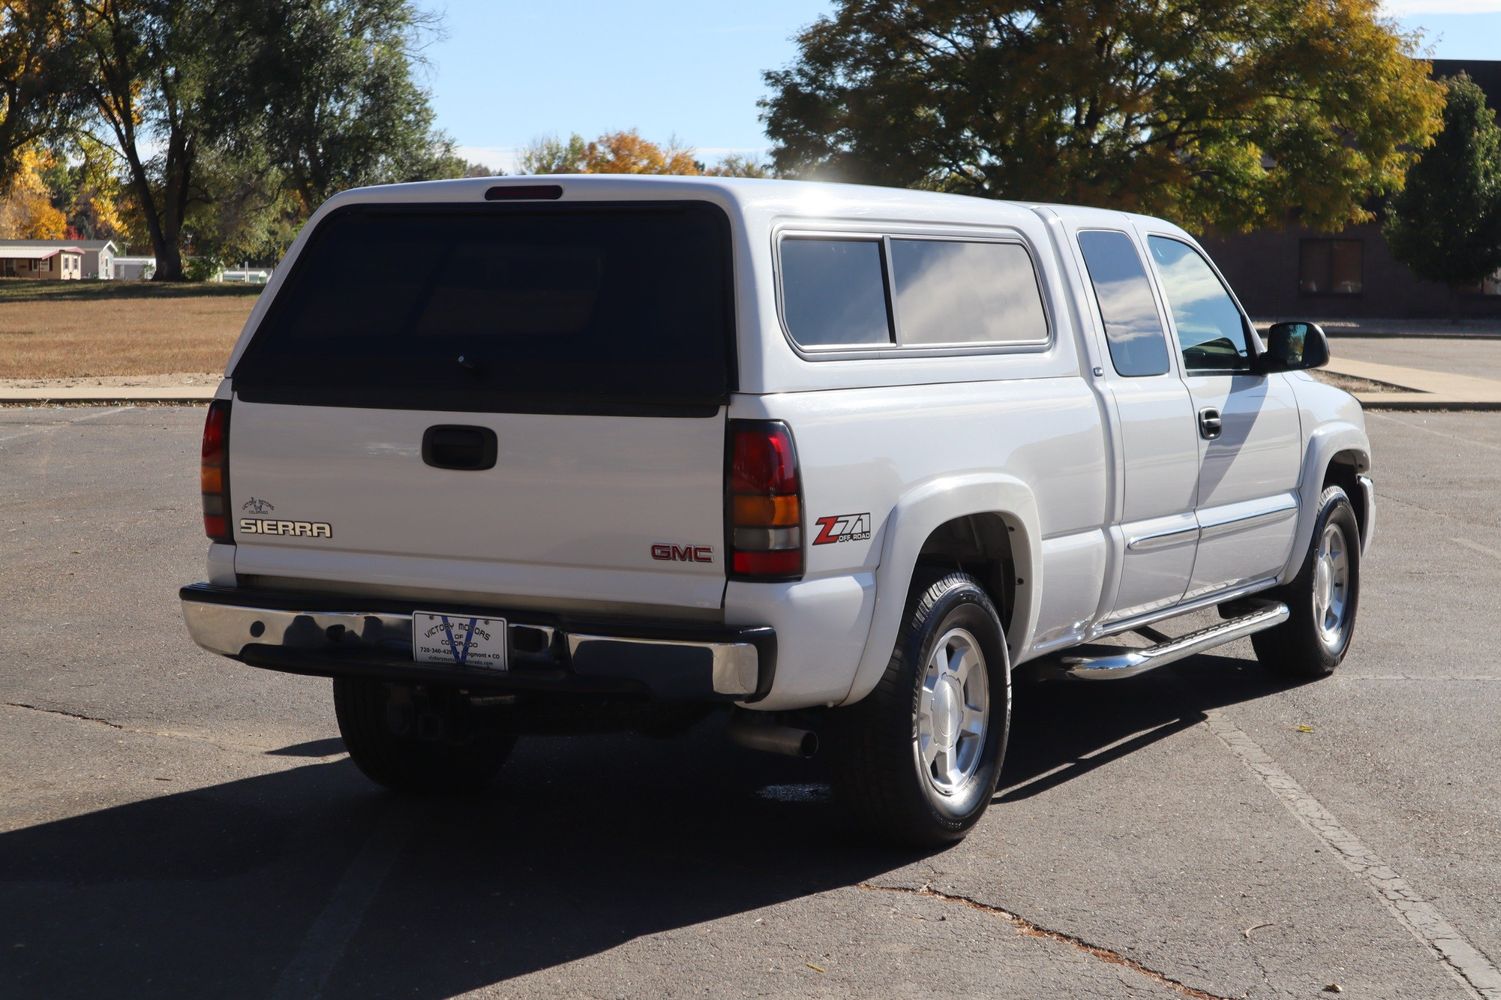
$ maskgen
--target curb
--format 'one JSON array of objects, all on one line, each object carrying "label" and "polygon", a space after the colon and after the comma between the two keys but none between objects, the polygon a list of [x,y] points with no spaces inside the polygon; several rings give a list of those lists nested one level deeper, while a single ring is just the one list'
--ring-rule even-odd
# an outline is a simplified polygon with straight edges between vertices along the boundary
[{"label": "curb", "polygon": [[87,395],[20,395],[0,393],[0,406],[34,406],[41,407],[71,405],[88,406],[173,405],[205,405],[214,398],[212,394],[204,395],[171,393],[153,396]]}]

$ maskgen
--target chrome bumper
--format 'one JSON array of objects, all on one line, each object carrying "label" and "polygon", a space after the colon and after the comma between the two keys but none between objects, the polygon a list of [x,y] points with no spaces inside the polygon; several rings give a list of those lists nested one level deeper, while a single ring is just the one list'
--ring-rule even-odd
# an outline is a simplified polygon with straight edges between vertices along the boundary
[{"label": "chrome bumper", "polygon": [[256,600],[257,595],[202,584],[181,588],[183,616],[192,639],[203,649],[257,666],[303,674],[392,676],[505,688],[563,689],[608,686],[611,681],[642,687],[661,698],[705,697],[743,701],[758,700],[769,692],[775,658],[775,638],[771,628],[723,628],[715,635],[695,629],[657,629],[647,625],[608,628],[596,624],[544,623],[520,620],[505,611],[481,610],[472,613],[507,619],[508,671],[417,663],[412,660],[413,614],[387,610],[354,611],[313,606],[313,602],[279,594],[275,600]]}]

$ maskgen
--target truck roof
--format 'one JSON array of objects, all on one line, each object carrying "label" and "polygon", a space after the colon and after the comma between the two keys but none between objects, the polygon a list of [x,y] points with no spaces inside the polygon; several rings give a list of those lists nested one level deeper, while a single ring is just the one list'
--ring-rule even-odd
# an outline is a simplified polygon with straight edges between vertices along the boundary
[{"label": "truck roof", "polygon": [[480,202],[492,188],[551,185],[563,188],[559,202],[617,200],[669,200],[698,198],[734,206],[743,217],[809,217],[881,220],[908,220],[965,225],[1004,224],[1019,212],[1053,211],[1060,215],[1118,226],[1127,218],[1178,232],[1182,230],[1163,220],[1102,208],[1024,202],[858,184],[701,176],[618,175],[524,175],[410,183],[350,189],[329,200],[318,214],[349,204],[391,203]]}]

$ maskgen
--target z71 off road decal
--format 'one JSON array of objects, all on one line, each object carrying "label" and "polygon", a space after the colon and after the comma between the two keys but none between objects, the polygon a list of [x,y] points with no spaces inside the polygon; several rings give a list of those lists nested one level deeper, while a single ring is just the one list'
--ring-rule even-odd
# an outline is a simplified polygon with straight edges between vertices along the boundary
[{"label": "z71 off road decal", "polygon": [[825,516],[817,518],[815,523],[822,528],[811,544],[817,545],[869,540],[871,535],[871,514],[867,512],[863,513]]}]

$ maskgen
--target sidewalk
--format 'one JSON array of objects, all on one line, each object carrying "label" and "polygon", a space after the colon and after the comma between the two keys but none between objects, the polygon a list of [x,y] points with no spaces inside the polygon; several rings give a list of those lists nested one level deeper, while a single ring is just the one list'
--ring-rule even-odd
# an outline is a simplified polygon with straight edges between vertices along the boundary
[{"label": "sidewalk", "polygon": [[1342,358],[1335,356],[1324,369],[1332,373],[1386,384],[1396,387],[1394,391],[1354,392],[1355,397],[1368,409],[1463,410],[1488,410],[1501,409],[1501,381]]},{"label": "sidewalk", "polygon": [[222,378],[218,373],[177,373],[151,376],[112,376],[48,379],[0,379],[0,405],[30,404],[35,405],[114,405],[146,403],[153,404],[198,404],[212,399]]},{"label": "sidewalk", "polygon": [[[1362,319],[1321,319],[1316,321],[1333,340],[1342,337],[1373,338],[1409,337],[1416,338],[1501,339],[1501,318],[1421,319],[1366,318]],[[1256,318],[1253,323],[1263,332],[1273,323],[1282,319],[1301,320],[1307,317]]]}]

